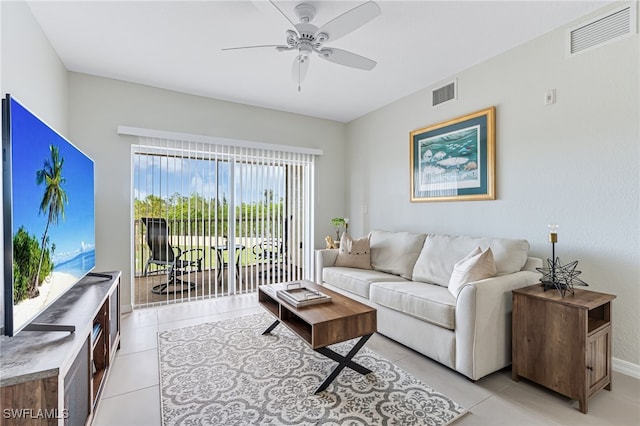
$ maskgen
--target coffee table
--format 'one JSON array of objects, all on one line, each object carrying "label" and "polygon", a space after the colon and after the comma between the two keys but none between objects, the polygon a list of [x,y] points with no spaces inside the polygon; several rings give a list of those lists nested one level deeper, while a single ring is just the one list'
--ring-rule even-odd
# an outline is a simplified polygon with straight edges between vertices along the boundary
[{"label": "coffee table", "polygon": [[[297,308],[278,298],[276,291],[287,289],[288,283],[263,285],[258,288],[259,303],[277,319],[262,334],[268,334],[281,323],[308,344],[315,351],[337,362],[338,365],[317,389],[315,393],[323,392],[346,366],[363,375],[372,371],[351,360],[377,329],[377,313],[376,309],[351,299],[345,296],[305,280],[300,283],[305,287],[316,290],[328,295],[332,298],[331,302]],[[344,356],[332,350],[327,346],[356,338],[360,338],[354,347]]]}]

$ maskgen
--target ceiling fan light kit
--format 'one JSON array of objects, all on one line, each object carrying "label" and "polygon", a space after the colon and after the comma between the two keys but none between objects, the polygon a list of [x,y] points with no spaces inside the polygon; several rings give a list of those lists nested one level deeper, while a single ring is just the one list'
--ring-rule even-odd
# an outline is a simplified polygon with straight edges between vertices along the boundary
[{"label": "ceiling fan light kit", "polygon": [[328,22],[320,28],[310,23],[316,15],[315,7],[306,3],[300,3],[293,9],[300,23],[295,24],[273,1],[269,0],[272,5],[280,12],[296,30],[286,30],[286,45],[262,45],[227,48],[222,50],[235,50],[257,48],[275,48],[278,52],[293,50],[297,50],[298,54],[294,58],[292,70],[292,78],[298,85],[298,91],[302,90],[300,85],[306,76],[311,55],[314,51],[320,57],[330,62],[353,68],[364,70],[372,70],[378,63],[370,59],[342,49],[323,47],[324,43],[336,40],[359,28],[381,14],[381,8],[373,1],[369,1],[347,11]]}]

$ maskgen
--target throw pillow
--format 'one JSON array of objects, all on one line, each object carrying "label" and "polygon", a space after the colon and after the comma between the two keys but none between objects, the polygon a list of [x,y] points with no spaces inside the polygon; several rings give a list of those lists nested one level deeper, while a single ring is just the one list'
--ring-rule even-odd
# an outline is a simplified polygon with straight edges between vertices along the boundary
[{"label": "throw pillow", "polygon": [[407,232],[399,232],[379,230],[374,230],[370,233],[371,255],[371,260],[372,268],[379,271],[401,276],[404,278],[411,280],[414,266],[426,239],[426,234],[419,234]]},{"label": "throw pillow", "polygon": [[457,298],[463,287],[469,283],[492,277],[496,275],[496,267],[494,261],[493,253],[490,247],[483,251],[478,246],[464,258],[455,264],[453,270],[449,283],[448,288],[452,295]]},{"label": "throw pillow", "polygon": [[333,266],[349,267],[363,269],[371,269],[370,248],[369,236],[355,240],[344,232],[340,241],[339,253]]}]

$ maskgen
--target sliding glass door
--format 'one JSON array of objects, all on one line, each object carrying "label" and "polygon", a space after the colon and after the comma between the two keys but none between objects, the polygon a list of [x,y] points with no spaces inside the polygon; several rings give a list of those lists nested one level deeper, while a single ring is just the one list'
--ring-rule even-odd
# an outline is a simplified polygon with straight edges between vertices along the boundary
[{"label": "sliding glass door", "polygon": [[312,247],[311,237],[312,221],[313,155],[215,144],[141,138],[140,144],[133,147],[132,157],[133,251],[133,305],[140,306],[169,303],[257,291],[258,285],[296,280],[311,277]]}]

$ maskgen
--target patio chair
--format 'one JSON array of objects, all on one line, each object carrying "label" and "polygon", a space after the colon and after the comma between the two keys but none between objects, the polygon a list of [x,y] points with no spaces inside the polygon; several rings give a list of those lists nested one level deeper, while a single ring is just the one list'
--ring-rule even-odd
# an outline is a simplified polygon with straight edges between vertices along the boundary
[{"label": "patio chair", "polygon": [[283,234],[282,238],[272,238],[266,239],[257,244],[252,247],[256,262],[259,264],[266,263],[267,267],[258,271],[257,276],[262,278],[273,277],[282,277],[286,269],[287,253],[288,227],[288,220],[285,218],[283,226]]},{"label": "patio chair", "polygon": [[258,272],[258,276],[261,277],[267,274],[271,275],[275,275],[278,270],[278,265],[284,261],[285,255],[284,242],[280,241],[277,239],[269,239],[253,246],[252,250],[255,256],[255,259],[258,264],[266,263],[268,265],[265,269]]},{"label": "patio chair", "polygon": [[156,273],[166,271],[168,278],[167,282],[153,286],[151,291],[156,294],[163,294],[180,292],[189,289],[195,289],[196,284],[192,282],[185,282],[178,277],[187,272],[194,271],[200,272],[202,269],[202,263],[204,255],[203,249],[197,249],[183,250],[177,247],[171,246],[169,239],[169,229],[164,218],[141,218],[142,221],[146,228],[146,236],[147,244],[150,250],[150,255],[144,268],[144,276],[148,276],[149,272],[149,266],[154,265],[162,269],[156,269]]}]

